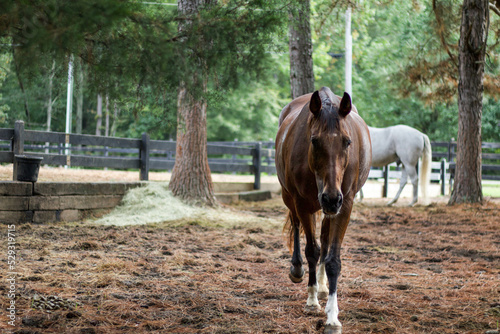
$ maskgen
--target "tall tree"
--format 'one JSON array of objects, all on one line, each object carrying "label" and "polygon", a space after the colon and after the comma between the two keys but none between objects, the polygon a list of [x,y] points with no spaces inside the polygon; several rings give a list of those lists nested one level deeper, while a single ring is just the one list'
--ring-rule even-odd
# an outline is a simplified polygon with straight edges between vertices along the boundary
[{"label": "tall tree", "polygon": [[[208,162],[207,145],[207,103],[203,96],[207,93],[207,65],[205,59],[199,57],[196,62],[199,64],[198,71],[192,73],[192,82],[201,89],[201,94],[193,94],[186,86],[184,82],[180,84],[178,96],[177,141],[175,162],[169,186],[173,194],[185,200],[199,202],[212,206],[216,204],[210,170]],[[193,23],[190,18],[198,14],[200,7],[213,5],[216,1],[210,0],[178,0],[178,11],[187,19],[178,26],[181,34],[186,30],[190,30]],[[195,44],[195,48],[207,46],[207,41],[201,40]],[[197,57],[196,53],[192,53],[191,57]]]},{"label": "tall tree", "polygon": [[482,178],[481,169],[482,165],[481,152],[481,126],[484,70],[485,54],[487,46],[487,40],[489,24],[489,0],[464,0],[462,11],[462,18],[460,31],[459,54],[459,77],[458,96],[459,122],[457,144],[457,155],[454,187],[450,199],[449,204],[468,202],[482,202],[483,198],[481,182]]},{"label": "tall tree", "polygon": [[52,66],[48,74],[48,81],[47,86],[48,84],[47,92],[48,96],[47,101],[47,116],[46,127],[46,131],[51,131],[52,115],[52,111],[55,100],[53,97],[53,87],[54,79],[55,75],[56,65],[55,61],[53,61]]},{"label": "tall tree", "polygon": [[310,18],[310,0],[297,1],[295,6],[291,10],[289,15],[290,19],[289,24],[289,43],[290,65],[290,75],[291,93],[292,99],[297,97],[314,91],[314,84],[313,61],[312,57],[313,51],[311,35]]},{"label": "tall tree", "polygon": [[101,94],[98,94],[97,99],[97,108],[96,113],[97,111],[96,133],[95,131],[96,136],[100,136],[101,135],[102,121],[102,114],[103,116],[102,109],[102,98]]},{"label": "tall tree", "polygon": [[[0,37],[14,41],[17,64],[29,70],[38,68],[40,55],[52,52],[57,59],[64,60],[70,53],[83,60],[86,66],[86,86],[89,91],[106,92],[114,102],[117,96],[133,95],[133,112],[139,116],[141,111],[153,109],[147,103],[153,102],[155,107],[165,114],[172,111],[176,98],[179,111],[179,147],[177,155],[179,162],[172,178],[171,187],[178,196],[210,204],[214,201],[206,155],[206,114],[210,98],[222,100],[225,96],[224,92],[237,88],[239,81],[238,71],[243,71],[253,78],[270,71],[264,71],[277,43],[288,12],[288,0],[225,0],[219,4],[214,0],[180,0],[177,12],[168,6],[148,6],[152,3],[117,0],[83,0],[72,2],[61,0],[33,0],[28,3],[22,1],[0,2],[0,28]],[[166,118],[143,114],[151,119]],[[96,125],[96,134],[100,131],[101,123]],[[203,157],[198,165],[194,160]],[[102,123],[102,112],[97,121]],[[200,184],[193,187],[188,182]]]},{"label": "tall tree", "polygon": [[79,60],[76,65],[76,74],[77,82],[76,89],[77,93],[76,100],[76,134],[82,134],[83,118],[83,107],[84,85],[84,68],[83,64],[81,60]]}]

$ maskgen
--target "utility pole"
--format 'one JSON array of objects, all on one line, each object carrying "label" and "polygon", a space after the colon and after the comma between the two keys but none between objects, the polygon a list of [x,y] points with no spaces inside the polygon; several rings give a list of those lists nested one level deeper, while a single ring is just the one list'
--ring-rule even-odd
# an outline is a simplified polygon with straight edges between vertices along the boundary
[{"label": "utility pole", "polygon": [[69,155],[69,136],[67,136],[71,133],[72,115],[72,111],[73,89],[73,55],[71,55],[69,60],[68,67],[68,72],[67,95],[66,119],[65,133],[67,137],[65,145],[66,149],[65,148],[65,153],[67,161],[65,167],[66,169],[69,165],[70,160]]},{"label": "utility pole", "polygon": [[352,100],[352,45],[351,22],[351,6],[346,11],[345,18],[346,22],[345,29],[345,91],[350,95]]}]

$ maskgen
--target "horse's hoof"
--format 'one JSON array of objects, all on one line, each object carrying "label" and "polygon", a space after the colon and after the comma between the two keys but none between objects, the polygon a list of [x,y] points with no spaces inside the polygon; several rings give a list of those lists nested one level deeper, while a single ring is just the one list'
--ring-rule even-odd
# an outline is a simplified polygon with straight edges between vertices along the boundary
[{"label": "horse's hoof", "polygon": [[325,325],[325,329],[324,333],[327,334],[341,334],[342,332],[342,326],[334,325]]},{"label": "horse's hoof", "polygon": [[319,291],[318,294],[318,299],[327,299],[329,294],[329,292],[327,291]]},{"label": "horse's hoof", "polygon": [[305,314],[316,315],[320,313],[321,313],[321,306],[319,305],[306,305],[304,309],[304,312]]},{"label": "horse's hoof", "polygon": [[304,273],[305,273],[303,268],[301,267],[296,267],[292,266],[290,269],[289,277],[293,283],[299,283],[303,281]]}]

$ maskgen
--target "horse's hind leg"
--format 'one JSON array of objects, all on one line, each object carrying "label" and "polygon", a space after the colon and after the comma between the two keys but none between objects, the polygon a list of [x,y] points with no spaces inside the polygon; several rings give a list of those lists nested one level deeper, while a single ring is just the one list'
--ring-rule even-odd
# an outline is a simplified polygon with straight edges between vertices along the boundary
[{"label": "horse's hind leg", "polygon": [[411,204],[410,202],[410,206],[413,206],[418,200],[418,179],[419,181],[418,173],[416,167],[412,166],[410,166],[407,170],[408,175],[413,186],[413,198]]},{"label": "horse's hind leg", "polygon": [[290,216],[293,232],[293,251],[291,263],[292,263],[290,270],[289,276],[292,282],[297,283],[303,282],[302,281],[305,273],[302,265],[303,261],[300,252],[300,222],[298,218],[294,213],[290,212]]},{"label": "horse's hind leg", "polygon": [[364,198],[363,190],[361,188],[358,193],[359,195],[359,202],[362,202]]},{"label": "horse's hind leg", "polygon": [[304,274],[304,270],[302,266],[303,262],[300,252],[300,221],[296,213],[296,209],[295,204],[293,198],[290,193],[283,189],[282,196],[283,200],[285,204],[289,209],[288,219],[287,224],[290,224],[290,230],[291,234],[290,238],[294,238],[289,242],[293,244],[293,250],[292,257],[291,261],[292,265],[290,269],[289,277],[293,283],[298,283],[302,282]]},{"label": "horse's hind leg", "polygon": [[404,164],[402,170],[402,175],[400,181],[400,187],[396,195],[387,205],[391,205],[395,203],[399,198],[407,182],[408,176],[407,172],[406,167]]}]

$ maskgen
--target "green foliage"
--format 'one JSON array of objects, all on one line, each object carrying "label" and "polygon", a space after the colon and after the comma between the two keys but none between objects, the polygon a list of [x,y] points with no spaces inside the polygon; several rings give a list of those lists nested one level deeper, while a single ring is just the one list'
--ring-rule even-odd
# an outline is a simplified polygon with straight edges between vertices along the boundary
[{"label": "green foliage", "polygon": [[489,142],[500,142],[500,104],[495,100],[490,98],[483,101],[482,127],[482,141]]},{"label": "green foliage", "polygon": [[[68,59],[73,54],[76,63],[85,62],[85,83],[83,87],[83,133],[95,134],[97,93],[109,97],[112,107],[116,103],[120,112],[116,121],[117,136],[138,138],[142,132],[149,132],[154,139],[175,139],[178,84],[183,81],[194,94],[202,94],[200,86],[192,79],[205,72],[209,79],[206,97],[208,104],[208,140],[268,140],[275,137],[278,116],[283,106],[290,101],[288,44],[286,39],[288,1],[231,0],[219,1],[219,5],[205,9],[195,17],[180,16],[176,6],[153,5],[123,0],[82,0],[75,2],[59,0],[16,0],[0,2],[0,65],[0,127],[12,127],[16,119],[27,119],[25,104],[30,110],[29,129],[45,129],[49,78],[55,61],[52,127],[53,131],[64,131]],[[345,8],[352,5],[353,63],[353,100],[363,118],[372,126],[383,127],[398,124],[407,124],[428,134],[431,140],[447,141],[457,136],[458,112],[456,99],[457,75],[453,58],[457,53],[461,2],[450,0],[435,1],[435,9],[432,0],[350,1],[311,1],[312,36],[314,47],[313,59],[316,87],[329,86],[338,95],[343,94],[345,58],[331,58],[329,53],[344,54]],[[500,94],[499,70],[500,18],[492,13],[485,71],[485,95],[483,113],[483,141],[500,141],[498,98]],[[179,31],[179,24],[189,19],[192,29]],[[177,3],[160,0],[156,3]]]},{"label": "green foliage", "polygon": [[[59,72],[65,73],[70,54],[86,63],[85,101],[94,101],[97,94],[108,96],[113,103],[117,103],[125,115],[134,115],[129,133],[136,133],[137,129],[155,132],[164,131],[171,134],[175,117],[177,90],[182,81],[195,96],[204,93],[195,79],[197,73],[204,72],[209,76],[212,91],[231,91],[239,86],[239,73],[244,72],[247,81],[262,78],[273,52],[282,49],[281,37],[285,31],[286,13],[286,1],[234,0],[205,8],[196,16],[186,17],[178,13],[175,6],[152,5],[116,0],[86,0],[70,2],[60,0],[40,1],[28,3],[17,1],[3,8],[7,15],[0,17],[0,25],[4,27],[2,37],[9,42],[0,51],[14,56],[9,82],[13,84],[16,80],[28,87],[12,94],[17,99],[8,102],[16,104],[16,110],[24,110],[24,104],[37,111],[35,116],[29,120],[29,125],[37,127],[43,126],[43,103],[34,95],[44,95],[43,89],[33,89],[32,83],[46,81],[46,69],[56,60]],[[95,109],[95,102],[86,102],[86,110],[92,114]],[[189,29],[178,30],[179,22],[190,21]],[[10,120],[29,117],[17,112]],[[87,123],[95,123],[95,119],[89,119]],[[53,128],[61,131],[60,126]],[[59,77],[61,84],[64,79]]]},{"label": "green foliage", "polygon": [[[8,54],[0,54],[0,89],[1,89],[6,78],[8,74],[8,69],[11,58]],[[0,103],[0,124],[6,122],[8,116],[7,112],[11,109],[10,108],[9,104],[6,104]],[[0,101],[3,101],[1,92],[0,95]]]},{"label": "green foliage", "polygon": [[[254,81],[247,75],[240,73],[241,86],[231,92],[227,91],[222,94],[217,101],[211,101],[209,108],[212,112],[208,112],[208,140],[247,141],[260,140],[265,141],[274,140],[278,126],[278,117],[281,110],[289,101],[290,89],[283,83],[288,81],[288,76],[278,72],[274,72],[270,68],[265,71],[276,74],[263,81]],[[272,63],[278,67],[283,58],[288,58],[276,54]]]},{"label": "green foliage", "polygon": [[[439,75],[440,66],[433,68],[431,64],[447,60],[448,55],[442,48],[438,37],[434,31],[435,18],[432,9],[432,1],[413,1],[395,0],[386,2],[372,1],[357,2],[353,9],[352,20],[353,50],[353,101],[361,115],[370,126],[385,127],[397,124],[405,124],[416,128],[428,134],[432,140],[448,140],[452,137],[456,137],[457,117],[457,106],[453,96],[444,98],[443,94],[453,88],[457,84]],[[321,27],[316,26],[315,50],[322,52],[343,53],[345,28],[345,7],[339,7],[332,10],[329,16],[320,20]],[[330,86],[339,95],[343,93],[345,58],[331,59],[317,78],[317,87],[324,85]],[[317,2],[316,11],[325,10],[325,2]]]}]

